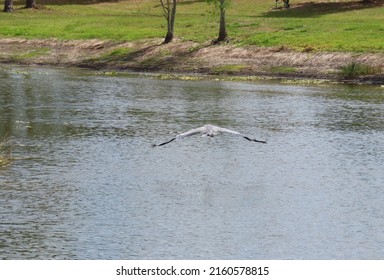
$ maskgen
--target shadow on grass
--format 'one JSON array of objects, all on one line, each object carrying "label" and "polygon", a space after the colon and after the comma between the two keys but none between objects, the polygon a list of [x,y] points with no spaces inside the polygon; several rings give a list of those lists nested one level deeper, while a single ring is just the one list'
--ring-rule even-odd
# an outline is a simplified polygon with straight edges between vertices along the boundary
[{"label": "shadow on grass", "polygon": [[359,10],[372,8],[384,6],[384,0],[378,0],[364,1],[360,1],[338,2],[309,2],[293,5],[288,9],[271,10],[263,14],[262,17],[270,17],[281,18],[279,17],[306,18],[317,17],[326,14],[338,13],[350,11],[355,10]]},{"label": "shadow on grass", "polygon": [[101,3],[115,3],[121,1],[119,0],[39,0],[37,2],[38,5],[71,5],[75,4],[82,5],[96,4]]},{"label": "shadow on grass", "polygon": [[181,1],[178,1],[178,5],[188,5],[196,3],[203,3],[208,1],[205,0],[185,0]]},{"label": "shadow on grass", "polygon": [[[183,1],[179,1],[177,2],[177,6],[184,6],[193,4],[202,2],[206,2],[208,0],[185,0]],[[155,8],[161,7],[160,1],[158,1],[159,3],[154,5]]]},{"label": "shadow on grass", "polygon": [[177,68],[181,61],[186,62],[195,53],[206,46],[201,46],[186,48],[172,48],[173,43],[165,44],[160,43],[135,49],[124,53],[113,55],[109,55],[102,57],[86,60],[82,66],[89,68],[94,68],[98,69],[107,68],[112,65],[119,67],[119,63],[123,68],[127,67],[134,70],[145,71],[171,70]]}]

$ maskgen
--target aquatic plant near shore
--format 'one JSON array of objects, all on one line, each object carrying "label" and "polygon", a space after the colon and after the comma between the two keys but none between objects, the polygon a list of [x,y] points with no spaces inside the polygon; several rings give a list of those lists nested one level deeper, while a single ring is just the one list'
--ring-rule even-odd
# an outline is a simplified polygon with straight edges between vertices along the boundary
[{"label": "aquatic plant near shore", "polygon": [[11,148],[7,143],[6,139],[0,139],[0,167],[2,167],[6,166],[10,164],[12,160],[12,152]]},{"label": "aquatic plant near shore", "polygon": [[368,65],[360,63],[354,62],[352,62],[347,65],[341,68],[341,73],[343,77],[348,78],[355,78],[359,76],[366,75],[370,75],[379,74],[382,72],[380,68],[381,67],[375,67]]}]

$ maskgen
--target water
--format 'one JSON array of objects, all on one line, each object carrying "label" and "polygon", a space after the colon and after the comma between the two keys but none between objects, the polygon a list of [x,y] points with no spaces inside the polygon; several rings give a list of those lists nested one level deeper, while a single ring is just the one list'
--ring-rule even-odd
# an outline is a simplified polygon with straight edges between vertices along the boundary
[{"label": "water", "polygon": [[[384,148],[384,90],[379,87],[349,86],[302,86],[271,83],[239,83],[235,82],[163,80],[141,76],[107,76],[88,71],[51,69],[2,67],[0,71],[0,133],[7,136],[15,159],[11,165],[0,168],[0,258],[5,259],[384,259]],[[152,149],[151,144],[166,141],[176,134],[207,123],[211,123],[239,131],[251,137],[268,140],[266,145],[247,141],[234,135],[223,135],[213,138],[196,136]]]}]

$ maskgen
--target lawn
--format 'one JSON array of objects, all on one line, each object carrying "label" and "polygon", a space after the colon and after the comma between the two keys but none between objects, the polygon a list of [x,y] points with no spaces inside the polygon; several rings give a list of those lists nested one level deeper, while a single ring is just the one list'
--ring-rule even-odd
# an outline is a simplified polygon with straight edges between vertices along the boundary
[{"label": "lawn", "polygon": [[[291,9],[273,9],[275,5],[275,0],[232,0],[227,12],[227,29],[233,43],[240,45],[254,45],[262,47],[281,46],[302,51],[323,51],[384,52],[384,1],[375,0],[369,5],[354,1],[329,1],[323,2],[315,0],[308,1],[296,0],[291,0],[292,5]],[[99,1],[89,1],[37,0],[39,9],[22,9],[23,1],[15,1],[15,13],[0,13],[0,37],[47,38],[70,39],[101,39],[119,41],[129,41],[163,37],[166,32],[166,22],[162,15],[162,11],[159,0]],[[176,38],[187,41],[204,42],[214,39],[217,35],[219,16],[213,5],[203,0],[192,1],[188,0],[179,0],[176,17],[175,32]],[[72,4],[70,3],[91,2],[91,4]]]}]

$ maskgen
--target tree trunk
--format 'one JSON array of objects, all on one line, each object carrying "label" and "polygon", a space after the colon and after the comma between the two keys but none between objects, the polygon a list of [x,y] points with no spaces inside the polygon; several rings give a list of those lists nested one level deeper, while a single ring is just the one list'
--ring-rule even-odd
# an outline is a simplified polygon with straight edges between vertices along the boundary
[{"label": "tree trunk", "polygon": [[36,0],[26,0],[26,8],[35,8],[36,6]]},{"label": "tree trunk", "polygon": [[166,44],[171,42],[173,38],[173,32],[172,30],[168,30],[163,42],[163,44]]},{"label": "tree trunk", "polygon": [[172,41],[173,39],[174,33],[174,29],[176,10],[176,6],[177,0],[172,0],[172,5],[169,0],[168,2],[168,6],[167,23],[167,33],[164,39],[163,44],[166,44]]},{"label": "tree trunk", "polygon": [[228,37],[226,29],[225,14],[225,0],[220,0],[220,20],[219,35],[217,39],[216,39],[214,43],[219,43],[225,41],[227,38]]},{"label": "tree trunk", "polygon": [[5,3],[3,12],[13,12],[14,8],[13,10],[13,0],[5,0]]}]

